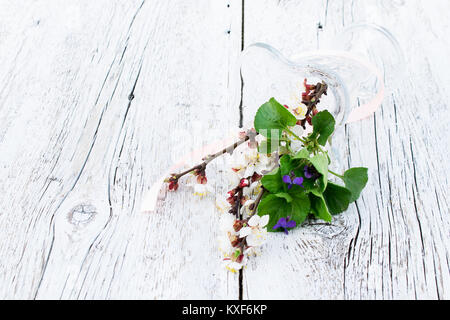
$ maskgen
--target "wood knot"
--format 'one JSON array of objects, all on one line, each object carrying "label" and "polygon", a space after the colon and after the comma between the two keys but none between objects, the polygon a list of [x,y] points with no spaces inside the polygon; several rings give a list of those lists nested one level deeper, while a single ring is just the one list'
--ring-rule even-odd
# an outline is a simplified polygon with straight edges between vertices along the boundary
[{"label": "wood knot", "polygon": [[92,219],[96,213],[96,209],[93,205],[87,204],[80,204],[76,206],[69,212],[68,217],[69,222],[75,225],[78,225],[85,224],[92,220]]},{"label": "wood knot", "polygon": [[303,226],[308,227],[307,230],[314,234],[320,235],[321,237],[330,238],[330,239],[339,235],[343,233],[348,229],[345,222],[343,219],[335,218],[332,223],[322,222],[324,221],[313,219],[308,219]]}]

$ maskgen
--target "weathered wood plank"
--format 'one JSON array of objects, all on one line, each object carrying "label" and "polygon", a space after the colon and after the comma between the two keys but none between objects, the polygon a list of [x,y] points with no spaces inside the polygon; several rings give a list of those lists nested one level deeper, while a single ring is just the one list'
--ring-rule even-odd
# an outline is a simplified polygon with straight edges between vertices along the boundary
[{"label": "weathered wood plank", "polygon": [[[28,1],[26,13],[21,2],[7,1],[0,2],[0,171],[0,298],[150,298],[237,298],[239,281],[222,268],[216,244],[218,226],[212,196],[197,202],[187,190],[167,195],[163,206],[154,215],[140,213],[140,203],[147,189],[180,155],[219,137],[218,128],[232,129],[239,121],[238,107],[229,98],[229,89],[236,85],[232,69],[241,47],[241,1],[79,1],[69,5],[56,1]],[[407,76],[374,117],[346,126],[344,145],[348,153],[348,166],[367,165],[370,170],[370,182],[359,201],[329,226],[312,221],[288,237],[272,234],[262,256],[255,258],[244,272],[244,298],[357,298],[450,298],[448,191],[448,166],[444,151],[449,149],[448,130],[448,57],[450,46],[445,13],[449,4],[436,0],[431,7],[418,1],[257,1],[245,1],[245,44],[260,41],[269,43],[288,55],[320,47],[326,40],[351,22],[368,21],[384,25],[395,34],[406,53]],[[219,161],[209,169],[208,178],[220,195],[225,192]],[[244,104],[244,123],[253,116]],[[180,134],[185,143],[178,146]],[[191,140],[190,131],[197,132]]]},{"label": "weathered wood plank", "polygon": [[[443,90],[450,82],[447,57],[450,47],[446,35],[449,31],[445,15],[448,5],[445,1],[434,2],[432,7],[418,1],[401,2],[375,1],[355,2],[351,1],[267,1],[245,1],[245,34],[246,44],[258,41],[270,43],[288,56],[306,50],[315,49],[329,37],[351,23],[363,21],[384,25],[396,35],[406,55],[407,78],[399,79],[400,85],[385,101],[374,117],[346,126],[348,166],[369,166],[369,183],[361,198],[342,215],[334,218],[331,227],[313,221],[289,236],[273,235],[262,256],[255,260],[245,272],[245,298],[306,299],[381,299],[417,298],[448,299],[450,295],[449,250],[449,222],[447,197],[448,181],[448,166],[443,151],[449,147],[445,133],[448,128],[448,93]],[[315,31],[319,22],[324,29]]]},{"label": "weathered wood plank", "polygon": [[[217,137],[212,129],[210,136],[200,135],[193,142],[188,134],[195,128],[230,128],[238,124],[238,108],[228,109],[229,72],[241,49],[241,7],[238,1],[125,1],[77,1],[68,6],[58,1],[39,1],[30,3],[26,14],[17,2],[2,2],[0,12],[11,14],[0,26],[0,53],[2,60],[0,71],[0,136],[1,164],[0,227],[2,231],[0,251],[0,296],[4,298],[96,298],[237,298],[239,282],[222,268],[216,244],[218,224],[214,212],[214,197],[195,203],[186,190],[170,196],[164,207],[153,215],[140,212],[140,202],[147,189],[166,170],[181,153]],[[211,182],[221,184],[221,174],[209,177]],[[169,141],[168,133],[178,137]]]}]

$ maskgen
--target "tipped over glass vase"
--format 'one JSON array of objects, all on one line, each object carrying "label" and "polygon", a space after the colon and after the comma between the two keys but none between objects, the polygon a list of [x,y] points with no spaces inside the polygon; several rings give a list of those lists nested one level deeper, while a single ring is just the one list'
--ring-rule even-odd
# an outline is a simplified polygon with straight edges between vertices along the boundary
[{"label": "tipped over glass vase", "polygon": [[310,83],[325,82],[328,87],[327,95],[321,99],[320,110],[327,109],[336,119],[336,131],[330,139],[331,155],[337,168],[344,168],[345,156],[337,145],[345,142],[342,128],[347,124],[371,116],[381,104],[383,100],[395,87],[395,82],[403,76],[403,53],[395,37],[386,29],[378,25],[362,23],[349,26],[318,50],[299,52],[289,58],[273,47],[264,43],[255,43],[247,46],[241,55],[235,76],[240,77],[242,81],[233,81],[242,85],[233,89],[231,103],[242,106],[244,128],[254,126],[251,122],[259,106],[273,97],[281,103],[301,113],[306,111],[301,95],[304,90],[304,78]]}]

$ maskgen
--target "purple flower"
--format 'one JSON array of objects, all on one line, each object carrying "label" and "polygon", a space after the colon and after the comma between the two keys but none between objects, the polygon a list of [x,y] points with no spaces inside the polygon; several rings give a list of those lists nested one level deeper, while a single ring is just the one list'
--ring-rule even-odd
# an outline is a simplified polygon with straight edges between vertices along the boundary
[{"label": "purple flower", "polygon": [[293,228],[296,226],[296,222],[294,220],[290,220],[290,216],[287,216],[287,218],[283,217],[279,219],[275,226],[274,225],[273,230],[275,230],[279,228],[283,228],[285,234],[288,234],[288,232],[287,228]]},{"label": "purple flower", "polygon": [[302,187],[303,187],[302,183],[303,181],[303,177],[295,177],[294,173],[292,172],[291,171],[291,175],[284,175],[282,178],[283,182],[287,184],[288,184],[288,189],[291,189],[293,185],[294,184],[298,185]]},{"label": "purple flower", "polygon": [[308,179],[312,178],[315,179],[319,177],[320,175],[314,167],[305,165],[307,166],[304,166],[304,176]]}]

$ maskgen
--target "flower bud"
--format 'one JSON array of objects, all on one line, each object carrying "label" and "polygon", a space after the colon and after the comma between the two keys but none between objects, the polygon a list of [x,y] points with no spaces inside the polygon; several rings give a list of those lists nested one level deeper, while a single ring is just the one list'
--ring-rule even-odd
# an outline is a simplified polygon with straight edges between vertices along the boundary
[{"label": "flower bud", "polygon": [[249,182],[248,179],[244,178],[242,179],[241,180],[239,186],[241,188],[249,186]]},{"label": "flower bud", "polygon": [[239,245],[240,241],[239,237],[238,237],[235,235],[230,235],[229,238],[230,238],[230,242],[232,246],[233,247],[237,247]]},{"label": "flower bud", "polygon": [[252,183],[253,182],[258,181],[262,178],[262,175],[261,175],[256,172],[255,171],[251,178]]},{"label": "flower bud", "polygon": [[234,230],[237,232],[243,227],[244,222],[241,220],[235,220],[234,224],[233,225]]},{"label": "flower bud", "polygon": [[205,175],[198,175],[197,178],[197,183],[200,184],[205,184],[207,183],[207,179]]},{"label": "flower bud", "polygon": [[170,181],[169,184],[169,191],[175,191],[177,190],[179,186],[178,184],[178,180],[172,180],[174,181]]}]

